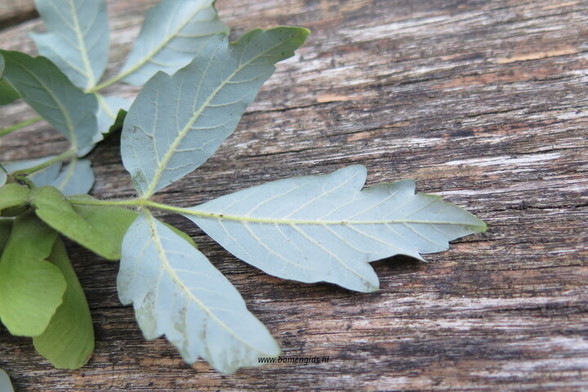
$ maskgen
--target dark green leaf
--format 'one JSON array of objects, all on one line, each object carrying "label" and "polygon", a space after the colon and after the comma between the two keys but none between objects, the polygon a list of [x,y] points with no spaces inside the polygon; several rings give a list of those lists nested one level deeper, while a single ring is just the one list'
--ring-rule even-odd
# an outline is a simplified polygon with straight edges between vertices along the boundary
[{"label": "dark green leaf", "polygon": [[8,240],[12,227],[13,219],[1,219],[0,217],[0,256],[3,251]]},{"label": "dark green leaf", "polygon": [[5,66],[5,61],[2,55],[0,55],[0,105],[6,105],[14,101],[20,97],[20,95],[8,81],[2,78]]},{"label": "dark green leaf", "polygon": [[51,364],[57,368],[75,369],[85,365],[94,349],[94,331],[90,311],[84,293],[69,259],[62,240],[58,238],[48,260],[59,268],[67,283],[67,288],[63,297],[63,302],[56,311],[47,328],[42,334],[33,338],[34,345],[38,352],[46,358]]},{"label": "dark green leaf", "polygon": [[0,105],[6,105],[11,103],[20,98],[21,98],[20,93],[14,89],[14,87],[6,80],[0,78]]}]

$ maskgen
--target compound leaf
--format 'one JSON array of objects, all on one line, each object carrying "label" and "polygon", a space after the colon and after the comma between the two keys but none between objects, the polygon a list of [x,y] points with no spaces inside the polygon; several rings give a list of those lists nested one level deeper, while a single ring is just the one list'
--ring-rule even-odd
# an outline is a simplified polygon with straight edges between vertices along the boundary
[{"label": "compound leaf", "polygon": [[0,369],[0,391],[5,392],[14,392],[14,390],[12,384],[8,375],[3,369]]},{"label": "compound leaf", "polygon": [[168,340],[177,347],[185,360],[191,363],[202,357],[218,370],[231,373],[243,366],[258,366],[258,357],[271,357],[279,354],[279,347],[263,324],[248,311],[242,297],[226,278],[196,249],[169,228],[145,212],[134,221],[124,238],[120,268],[117,285],[122,304],[134,304],[137,320],[146,338],[153,339],[165,334]]},{"label": "compound leaf", "polygon": [[38,217],[50,226],[67,237],[107,259],[112,260],[120,260],[120,248],[123,235],[137,214],[121,207],[106,206],[78,205],[74,206],[54,187],[47,186],[34,189],[31,193],[30,200]]},{"label": "compound leaf", "polygon": [[37,351],[47,359],[51,364],[57,368],[75,369],[85,365],[94,349],[94,331],[90,311],[84,293],[69,259],[63,241],[58,238],[48,259],[52,263],[59,268],[67,283],[67,288],[63,297],[63,302],[56,311],[45,331],[40,335],[33,338],[33,343]]},{"label": "compound leaf", "polygon": [[98,103],[96,97],[92,94],[87,94],[77,88],[57,66],[44,57],[32,57],[20,52],[0,50],[0,54],[4,57],[6,64],[4,76],[22,95],[24,100],[46,120],[69,140],[74,150],[79,151],[92,145],[94,136],[97,131],[96,113],[98,109]]},{"label": "compound leaf", "polygon": [[356,291],[372,291],[378,288],[378,279],[369,262],[400,254],[421,259],[420,254],[441,251],[448,248],[448,241],[468,234],[485,231],[485,224],[473,215],[432,195],[414,194],[415,186],[412,181],[401,181],[373,186],[362,190],[366,177],[366,167],[356,165],[339,170],[327,175],[292,178],[268,183],[228,195],[192,208],[192,214],[185,214],[209,235],[236,256],[272,275],[304,282],[328,281]]},{"label": "compound leaf", "polygon": [[220,21],[213,5],[214,0],[164,0],[148,11],[140,33],[121,71],[124,81],[137,86],[145,84],[157,71],[162,71],[170,75],[189,63],[206,43],[206,38],[216,34],[228,33],[228,27]]},{"label": "compound leaf", "polygon": [[18,216],[14,221],[11,232],[0,260],[0,318],[12,335],[23,336],[36,336],[41,334],[46,328],[55,312],[62,302],[63,295],[66,289],[66,282],[59,268],[45,260],[49,256],[57,235],[55,231],[40,221],[32,214]]},{"label": "compound leaf", "polygon": [[228,47],[223,36],[214,36],[209,38],[203,48],[191,63],[171,77],[160,72],[146,84],[131,107],[124,122],[121,143],[121,152],[125,168],[131,173],[135,187],[141,195],[148,196],[192,171],[209,158],[225,139],[234,131],[247,105],[252,102],[263,82],[269,78],[275,69],[274,64],[293,55],[293,51],[301,45],[308,34],[307,29],[283,27],[269,30],[256,30],[246,34]]},{"label": "compound leaf", "polygon": [[36,7],[44,21],[48,33],[44,34],[32,33],[30,37],[34,40],[40,54],[48,58],[62,70],[75,85],[83,89],[88,89],[95,86],[106,68],[109,51],[109,32],[107,11],[105,0],[36,0]]}]

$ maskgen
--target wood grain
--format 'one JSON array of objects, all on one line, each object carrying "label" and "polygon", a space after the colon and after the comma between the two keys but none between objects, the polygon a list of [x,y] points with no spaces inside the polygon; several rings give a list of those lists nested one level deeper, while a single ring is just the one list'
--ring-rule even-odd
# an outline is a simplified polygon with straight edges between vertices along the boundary
[{"label": "wood grain", "polygon": [[[328,284],[309,285],[272,278],[230,256],[187,221],[173,215],[163,217],[192,235],[212,261],[241,291],[251,310],[265,323],[283,347],[285,357],[329,357],[328,363],[302,365],[276,364],[222,376],[201,362],[189,367],[163,338],[146,343],[135,323],[132,309],[118,304],[115,286],[117,263],[106,262],[72,243],[69,248],[90,302],[95,321],[97,346],[89,365],[77,371],[54,370],[35,353],[28,339],[10,337],[3,328],[0,335],[0,366],[9,372],[18,391],[343,391],[579,391],[588,389],[588,292],[587,285],[588,151],[586,141],[588,122],[588,5],[587,1],[461,0],[218,0],[217,7],[236,37],[251,28],[298,24],[314,31],[297,55],[279,66],[237,128],[215,156],[189,177],[167,188],[158,198],[184,207],[270,180],[296,175],[325,173],[356,162],[369,166],[369,184],[405,178],[416,178],[419,191],[438,194],[486,220],[488,232],[455,241],[449,251],[427,256],[428,264],[401,257],[374,263],[383,289],[373,294],[356,294]],[[92,154],[97,180],[93,193],[102,198],[125,197],[134,194],[121,164],[116,136],[101,144]],[[154,2],[113,0],[109,3],[113,45],[110,73],[116,72],[140,27],[143,11]],[[0,160],[22,159],[60,152],[66,143],[41,122],[0,140]],[[36,19],[0,31],[0,48],[35,51],[26,33],[42,28]],[[22,104],[0,108],[2,128],[28,118],[32,113]],[[135,90],[119,86],[109,92],[132,96]]]}]

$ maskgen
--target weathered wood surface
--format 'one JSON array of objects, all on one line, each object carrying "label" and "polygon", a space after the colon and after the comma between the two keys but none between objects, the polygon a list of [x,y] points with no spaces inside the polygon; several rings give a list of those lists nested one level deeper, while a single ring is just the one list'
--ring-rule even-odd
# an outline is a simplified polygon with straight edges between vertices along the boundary
[{"label": "weathered wood surface", "polygon": [[[449,251],[428,256],[427,264],[400,257],[373,264],[381,278],[381,291],[368,295],[349,292],[327,284],[308,285],[271,278],[228,255],[188,222],[172,216],[168,219],[193,235],[210,258],[242,292],[251,310],[267,325],[283,347],[285,357],[330,356],[329,363],[304,365],[276,364],[227,376],[218,374],[201,362],[189,367],[164,339],[146,343],[135,323],[132,309],[118,304],[115,287],[116,266],[74,245],[70,247],[94,315],[97,343],[95,354],[85,368],[75,371],[53,370],[35,353],[29,340],[10,337],[3,328],[0,335],[0,367],[9,371],[18,391],[248,391],[312,391],[471,390],[579,391],[588,389],[587,191],[588,63],[588,2],[551,0],[518,1],[406,0],[219,0],[217,6],[236,36],[251,28],[301,24],[314,32],[296,57],[280,65],[236,130],[214,157],[187,179],[167,189],[158,198],[180,205],[189,205],[269,180],[296,175],[325,173],[358,162],[369,167],[369,184],[403,178],[416,178],[419,191],[436,193],[476,214],[489,224],[488,232],[456,241]],[[119,159],[117,137],[99,146],[92,155],[97,178],[94,195],[105,198],[130,196],[133,192]],[[0,141],[1,160],[43,156],[60,151],[66,144],[46,126],[39,123]],[[154,1],[110,1],[114,71],[138,30],[144,9]],[[37,19],[0,31],[0,47],[35,51],[26,33],[41,28]],[[0,109],[2,127],[24,120],[31,114],[23,104]],[[130,88],[115,88],[113,92],[134,93]]]}]

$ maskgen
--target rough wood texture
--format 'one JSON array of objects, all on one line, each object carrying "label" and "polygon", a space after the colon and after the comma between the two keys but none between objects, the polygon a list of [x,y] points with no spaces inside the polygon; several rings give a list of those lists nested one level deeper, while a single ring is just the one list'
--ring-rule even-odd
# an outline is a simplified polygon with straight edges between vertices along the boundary
[{"label": "rough wood texture", "polygon": [[[282,0],[218,0],[218,8],[237,36],[250,28],[301,24],[314,32],[296,57],[280,65],[240,124],[215,157],[188,178],[165,190],[158,199],[187,206],[265,181],[295,175],[324,173],[357,162],[369,166],[369,183],[406,178],[417,179],[419,191],[438,194],[483,218],[490,226],[488,232],[456,241],[449,251],[428,256],[427,264],[400,257],[373,264],[381,278],[381,291],[368,295],[349,292],[327,284],[308,285],[271,278],[231,257],[185,220],[170,215],[168,220],[192,234],[210,258],[242,292],[252,311],[266,323],[289,357],[330,356],[329,363],[302,365],[276,364],[227,376],[218,374],[201,362],[189,367],[164,339],[146,343],[136,325],[131,307],[119,306],[115,289],[116,263],[109,263],[76,246],[70,248],[94,314],[97,343],[95,354],[87,366],[77,371],[53,370],[35,353],[29,341],[0,333],[0,366],[10,373],[18,391],[247,391],[321,391],[462,390],[573,391],[588,390],[588,300],[586,255],[588,198],[586,129],[588,125],[588,2],[582,1],[539,0]],[[92,155],[97,178],[93,194],[105,198],[130,196],[133,192],[120,161],[116,136],[99,146]],[[61,151],[65,144],[46,125],[38,124],[0,141],[0,160],[40,156]],[[109,1],[113,32],[113,73],[137,33],[144,8],[153,1]],[[0,47],[35,51],[25,34],[41,25],[36,19],[0,32]],[[12,125],[31,115],[24,105],[0,108],[2,126]],[[124,94],[134,94],[129,88],[114,88]]]}]

